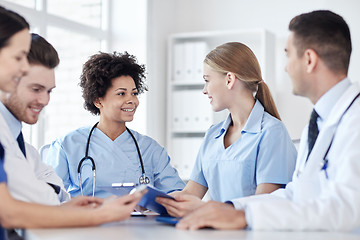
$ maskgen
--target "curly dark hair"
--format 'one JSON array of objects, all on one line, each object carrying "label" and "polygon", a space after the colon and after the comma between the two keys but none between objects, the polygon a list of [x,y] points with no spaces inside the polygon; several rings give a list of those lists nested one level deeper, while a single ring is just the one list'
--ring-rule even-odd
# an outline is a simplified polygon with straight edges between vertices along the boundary
[{"label": "curly dark hair", "polygon": [[92,55],[84,65],[80,79],[80,84],[85,102],[84,103],[84,108],[95,115],[99,115],[100,113],[99,109],[93,103],[98,99],[104,97],[107,91],[112,85],[112,79],[123,76],[128,76],[132,77],[134,81],[139,94],[140,94],[147,90],[147,86],[145,84],[145,66],[138,64],[135,56],[131,55],[126,52],[122,53],[112,52],[114,53],[107,53],[99,52],[98,54]]}]

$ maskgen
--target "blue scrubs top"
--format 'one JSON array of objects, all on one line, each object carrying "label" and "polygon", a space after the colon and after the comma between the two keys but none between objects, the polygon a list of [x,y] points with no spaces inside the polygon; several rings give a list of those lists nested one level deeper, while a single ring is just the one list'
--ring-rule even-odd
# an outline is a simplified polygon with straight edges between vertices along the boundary
[{"label": "blue scrubs top", "polygon": [[1,144],[0,142],[0,183],[5,182],[7,182],[7,177],[6,173],[4,169],[4,149],[2,145]]},{"label": "blue scrubs top", "polygon": [[[7,177],[4,168],[4,149],[0,142],[0,184],[6,183],[7,181]],[[5,240],[6,238],[5,232],[1,225],[0,226],[0,240]]]},{"label": "blue scrubs top", "polygon": [[225,149],[224,144],[224,137],[228,128],[232,122],[231,115],[224,121],[211,127],[207,132],[204,140],[200,148],[192,174],[190,179],[208,188],[211,199],[218,201],[224,201],[251,195],[254,195],[258,184],[267,183],[282,184],[286,184],[291,180],[295,166],[297,152],[293,144],[283,123],[266,112],[260,102],[257,100],[243,129],[241,138]]},{"label": "blue scrubs top", "polygon": [[[89,151],[89,155],[94,159],[96,167],[96,180],[95,196],[102,197],[111,195],[98,187],[105,186],[111,186],[112,183],[139,183],[139,178],[142,174],[140,162],[135,143],[129,133],[125,131],[113,141],[100,130],[95,128],[91,137]],[[78,165],[80,161],[85,155],[86,144],[91,127],[83,127],[72,132],[54,141],[49,148],[45,162],[53,167],[64,183],[65,189],[73,196],[81,195],[80,187],[78,177]],[[174,191],[182,190],[185,185],[178,175],[177,171],[170,164],[170,159],[165,149],[150,137],[142,135],[135,131],[131,130],[139,146],[143,161],[146,175],[150,180],[150,184],[167,193]],[[88,160],[82,163],[81,175],[84,195],[92,195],[93,177],[91,167],[91,162]]]}]

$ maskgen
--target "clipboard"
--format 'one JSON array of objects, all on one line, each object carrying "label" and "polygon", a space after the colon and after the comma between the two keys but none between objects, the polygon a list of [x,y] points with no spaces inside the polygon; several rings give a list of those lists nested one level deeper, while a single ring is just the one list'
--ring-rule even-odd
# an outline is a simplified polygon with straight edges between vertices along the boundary
[{"label": "clipboard", "polygon": [[[174,199],[173,197],[167,194],[156,188],[149,185],[146,185],[147,192],[145,194],[139,202],[138,205],[145,208],[160,214],[160,215],[165,216],[169,216],[165,207],[155,201],[156,197],[163,197],[167,198]],[[138,187],[138,189],[143,188],[144,188],[144,185],[142,185]]]},{"label": "clipboard", "polygon": [[165,223],[169,225],[176,225],[179,221],[182,218],[180,217],[176,217],[162,216],[158,216],[156,219],[157,222],[160,222]]}]

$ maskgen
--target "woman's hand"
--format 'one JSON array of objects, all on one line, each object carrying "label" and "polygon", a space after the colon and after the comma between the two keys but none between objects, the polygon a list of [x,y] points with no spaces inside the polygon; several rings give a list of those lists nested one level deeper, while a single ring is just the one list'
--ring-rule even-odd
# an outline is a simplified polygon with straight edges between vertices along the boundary
[{"label": "woman's hand", "polygon": [[172,194],[175,199],[175,200],[167,198],[157,197],[155,200],[166,208],[169,215],[176,217],[182,217],[187,215],[194,210],[200,207],[205,203],[201,201],[201,199],[195,196],[187,194],[183,194],[177,193],[179,194]]}]

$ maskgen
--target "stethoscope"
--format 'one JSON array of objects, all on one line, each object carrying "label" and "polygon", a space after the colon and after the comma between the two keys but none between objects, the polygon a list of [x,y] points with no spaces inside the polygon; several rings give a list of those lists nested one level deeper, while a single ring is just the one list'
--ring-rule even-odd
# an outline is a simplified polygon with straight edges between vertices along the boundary
[{"label": "stethoscope", "polygon": [[[90,156],[88,154],[91,136],[94,130],[97,126],[99,122],[97,122],[92,128],[89,134],[86,147],[85,155],[80,161],[78,165],[78,176],[81,193],[81,195],[83,195],[83,191],[81,175],[81,170],[83,162],[87,160],[90,160],[92,165],[93,178],[92,191],[92,196],[94,196],[95,192],[96,172],[96,167],[94,159]],[[129,133],[133,140],[135,144],[139,158],[140,163],[142,171],[142,174],[139,178],[139,183],[142,184],[148,184],[150,183],[150,179],[146,176],[142,158],[138,144],[134,136],[130,130],[126,127],[127,132]]]},{"label": "stethoscope", "polygon": [[345,114],[349,109],[355,101],[360,95],[360,93],[359,92],[348,106],[340,118],[335,129],[330,143],[327,150],[324,155],[323,160],[322,166],[320,170],[323,170],[325,175],[326,179],[328,179],[328,172],[327,174],[328,162],[329,162],[327,158],[328,153],[332,145],[334,139],[335,133],[342,119]]}]

